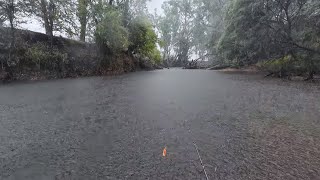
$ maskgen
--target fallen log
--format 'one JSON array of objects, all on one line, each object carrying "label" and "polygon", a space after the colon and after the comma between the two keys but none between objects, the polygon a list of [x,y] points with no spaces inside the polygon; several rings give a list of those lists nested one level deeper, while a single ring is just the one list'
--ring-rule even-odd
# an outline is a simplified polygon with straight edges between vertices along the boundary
[{"label": "fallen log", "polygon": [[264,76],[265,77],[269,77],[275,74],[274,72],[270,72],[270,73]]},{"label": "fallen log", "polygon": [[207,69],[209,70],[220,70],[225,69],[231,67],[228,65],[216,65],[218,66],[214,66],[210,68]]}]

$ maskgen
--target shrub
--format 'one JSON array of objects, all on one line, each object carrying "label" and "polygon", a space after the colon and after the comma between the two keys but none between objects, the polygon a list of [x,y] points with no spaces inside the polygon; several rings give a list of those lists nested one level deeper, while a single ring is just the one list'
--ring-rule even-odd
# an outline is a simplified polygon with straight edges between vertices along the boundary
[{"label": "shrub", "polygon": [[162,62],[162,58],[161,53],[156,47],[150,55],[150,58],[155,64],[160,65]]},{"label": "shrub", "polygon": [[148,20],[147,18],[142,17],[138,17],[131,22],[129,26],[130,33],[129,40],[130,40],[129,51],[133,53],[136,53],[148,58],[154,63],[160,64],[161,62],[161,54],[157,47],[158,39],[158,38],[154,30],[152,25]]},{"label": "shrub", "polygon": [[69,56],[65,53],[61,53],[58,49],[53,48],[49,48],[46,44],[42,43],[37,43],[35,44],[30,46],[27,50],[25,54],[26,64],[28,66],[34,67],[35,66],[40,70],[61,70],[63,64],[67,63],[68,57]]},{"label": "shrub", "polygon": [[111,9],[107,9],[103,14],[101,21],[97,26],[97,28],[95,34],[96,41],[100,48],[104,54],[116,54],[122,51],[127,50],[129,42],[128,41],[128,34],[127,29],[123,26],[121,13],[120,13],[116,10]]},{"label": "shrub", "polygon": [[267,61],[258,63],[257,65],[262,69],[272,73],[279,73],[281,77],[282,76],[295,75],[300,75],[310,73],[314,73],[319,71],[320,63],[317,57],[316,57],[303,54],[299,55],[295,55],[293,58],[290,54],[281,58]]},{"label": "shrub", "polygon": [[291,56],[285,56],[285,57],[277,59],[266,61],[266,62],[262,64],[262,67],[266,69],[267,71],[274,72],[279,72],[283,70],[287,70],[289,68],[290,64]]}]

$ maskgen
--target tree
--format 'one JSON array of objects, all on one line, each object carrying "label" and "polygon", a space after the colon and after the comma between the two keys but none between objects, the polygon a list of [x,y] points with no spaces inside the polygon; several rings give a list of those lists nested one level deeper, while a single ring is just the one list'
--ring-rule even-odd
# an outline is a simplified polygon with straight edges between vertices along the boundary
[{"label": "tree", "polygon": [[217,53],[216,47],[220,38],[225,30],[225,16],[227,9],[230,0],[197,0],[194,2],[196,7],[195,14],[193,33],[192,33],[194,37],[193,41],[195,52],[199,57],[199,59],[206,59],[211,60],[216,59]]},{"label": "tree", "polygon": [[307,0],[259,0],[255,1],[245,0],[236,0],[230,6],[226,17],[227,25],[223,36],[220,40],[219,47],[219,51],[222,58],[236,64],[240,65],[251,64],[260,61],[268,61],[278,59],[277,63],[284,66],[281,70],[281,75],[285,71],[289,71],[288,68],[292,69],[301,68],[309,72],[311,79],[317,69],[319,62],[318,58],[320,57],[319,44],[318,37],[319,39],[319,1]]},{"label": "tree", "polygon": [[[243,64],[250,63],[249,60],[256,61],[257,56],[264,57],[260,54],[266,49],[264,45],[271,42],[266,40],[270,34],[270,32],[262,26],[260,22],[261,22],[263,13],[260,12],[258,4],[255,2],[247,0],[238,0],[233,2],[230,6],[226,15],[227,25],[224,33],[219,42],[218,48],[221,58],[230,61],[226,63],[232,64],[245,65]],[[274,47],[271,43],[269,47]]]},{"label": "tree", "polygon": [[44,26],[46,34],[52,37],[54,31],[65,32],[69,34],[74,34],[73,30],[76,26],[74,22],[75,4],[73,0],[25,0],[24,3],[24,9],[28,14],[33,15],[39,18],[40,23]]},{"label": "tree", "polygon": [[80,23],[80,40],[84,42],[85,42],[86,36],[87,26],[88,22],[89,8],[88,10],[89,4],[89,0],[78,0],[78,11],[77,15]]},{"label": "tree", "polygon": [[134,18],[138,16],[146,16],[148,11],[147,8],[147,2],[151,0],[124,0],[119,4],[124,4],[129,5],[129,8],[126,10],[128,10],[130,15]]},{"label": "tree", "polygon": [[[13,55],[15,47],[15,34],[16,20],[16,16],[20,14],[21,10],[21,1],[17,0],[9,0],[5,2],[1,1],[0,4],[0,16],[2,20],[3,21],[8,20],[10,25],[10,35],[11,33],[10,41],[8,57],[6,64],[11,63],[13,59]],[[2,62],[2,66],[3,68],[3,64]]]},{"label": "tree", "polygon": [[161,34],[161,43],[163,50],[163,56],[164,60],[168,60],[171,55],[172,49],[172,24],[170,24],[170,19],[167,17],[161,17],[159,18],[159,22],[157,25],[159,30]]},{"label": "tree", "polygon": [[148,20],[146,17],[138,17],[132,21],[129,25],[129,30],[130,34],[129,39],[130,42],[129,51],[134,53],[138,53],[147,56],[150,54],[152,54],[157,47],[156,45],[158,41],[157,35],[153,29],[152,25]]},{"label": "tree", "polygon": [[99,22],[98,23],[95,34],[96,40],[101,49],[104,54],[114,54],[118,53],[127,49],[129,44],[128,37],[128,33],[127,29],[123,26],[122,17],[120,13],[118,11],[111,8],[107,8],[103,14],[101,14],[101,21]]},{"label": "tree", "polygon": [[191,34],[193,23],[192,23],[194,12],[193,0],[182,0],[184,1],[176,0],[171,0],[164,3],[163,7],[164,13],[164,17],[161,17],[160,24],[159,22],[160,27],[158,29],[162,31],[162,40],[164,40],[165,56],[166,58],[170,54],[169,49],[171,46],[175,53],[176,59],[175,65],[180,66],[184,64],[188,61],[191,52],[192,44],[191,46],[192,36],[192,32]]},{"label": "tree", "polygon": [[5,2],[0,2],[0,12],[2,21],[7,20],[9,21],[10,25],[12,39],[11,46],[15,45],[14,44],[14,36],[15,22],[14,22],[16,18],[16,13],[18,6],[18,4],[16,0],[9,0]]},{"label": "tree", "polygon": [[130,43],[129,48],[129,52],[134,54],[138,54],[142,56],[147,57],[152,61],[159,64],[161,61],[161,54],[157,46],[158,42],[158,38],[156,33],[155,32],[151,23],[147,17],[143,16],[144,17],[137,17],[133,20],[131,22],[129,25],[129,39]]},{"label": "tree", "polygon": [[117,2],[112,4],[117,7],[118,10],[120,10],[123,16],[123,20],[124,26],[128,26],[131,20],[135,19],[137,17],[147,16],[148,14],[147,6],[147,2],[151,0],[118,0],[120,1],[115,1]]},{"label": "tree", "polygon": [[223,15],[226,9],[229,0],[171,0],[164,3],[162,7],[164,11],[164,16],[160,16],[157,25],[160,31],[163,44],[163,53],[165,58],[169,58],[171,55],[176,56],[176,65],[181,65],[186,64],[190,56],[197,56],[201,59],[207,59],[215,53],[215,47],[224,30],[224,17]]},{"label": "tree", "polygon": [[0,2],[0,12],[2,21],[7,20],[9,20],[11,29],[13,30],[14,28],[14,23],[16,8],[17,4],[16,4],[15,0],[10,0],[6,2]]}]

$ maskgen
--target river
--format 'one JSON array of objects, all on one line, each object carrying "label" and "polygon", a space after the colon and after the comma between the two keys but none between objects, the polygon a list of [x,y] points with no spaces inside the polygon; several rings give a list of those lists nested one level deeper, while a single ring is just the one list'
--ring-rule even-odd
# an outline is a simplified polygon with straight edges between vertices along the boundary
[{"label": "river", "polygon": [[[16,83],[0,86],[0,179],[10,180],[93,179],[206,179],[195,145],[199,148],[199,154],[203,161],[209,179],[316,179],[320,177],[320,85],[304,82],[293,82],[276,79],[266,79],[259,75],[229,74],[214,71],[169,69],[156,71],[134,73],[113,77],[96,77],[35,82]],[[167,147],[167,154],[164,158],[161,151]]]}]

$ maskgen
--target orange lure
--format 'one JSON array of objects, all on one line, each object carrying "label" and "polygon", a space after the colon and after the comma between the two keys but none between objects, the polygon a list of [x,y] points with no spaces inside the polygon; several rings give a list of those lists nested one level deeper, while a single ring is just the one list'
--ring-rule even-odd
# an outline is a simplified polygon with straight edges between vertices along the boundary
[{"label": "orange lure", "polygon": [[167,153],[167,149],[166,146],[163,150],[163,157],[166,157]]}]

